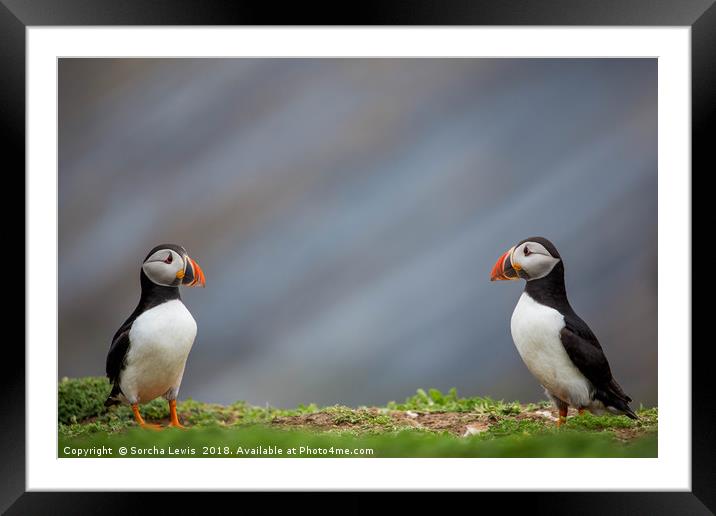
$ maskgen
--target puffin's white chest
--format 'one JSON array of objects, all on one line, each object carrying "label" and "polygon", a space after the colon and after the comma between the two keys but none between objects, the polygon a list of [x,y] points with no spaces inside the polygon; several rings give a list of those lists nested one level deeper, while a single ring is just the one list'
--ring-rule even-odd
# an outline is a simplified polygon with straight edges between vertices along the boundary
[{"label": "puffin's white chest", "polygon": [[157,306],[141,314],[133,323],[129,333],[130,344],[120,382],[121,389],[128,399],[136,398],[138,402],[146,402],[164,394],[173,387],[178,388],[187,358],[195,339],[197,328],[195,320],[185,306],[180,300],[172,300]]},{"label": "puffin's white chest", "polygon": [[511,333],[519,354],[530,371],[549,392],[573,406],[587,406],[591,403],[589,382],[571,361],[560,339],[560,332],[565,326],[564,317],[557,310],[537,303],[527,293],[523,293],[513,313],[511,321]]}]

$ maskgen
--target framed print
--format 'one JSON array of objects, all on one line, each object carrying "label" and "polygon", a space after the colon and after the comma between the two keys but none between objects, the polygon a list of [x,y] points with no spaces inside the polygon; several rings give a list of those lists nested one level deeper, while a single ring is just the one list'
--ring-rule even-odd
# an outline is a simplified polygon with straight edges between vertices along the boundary
[{"label": "framed print", "polygon": [[202,9],[134,5],[2,1],[3,120],[17,168],[26,170],[26,350],[7,362],[13,386],[4,438],[7,509],[18,514],[72,502],[67,510],[117,509],[132,501],[107,493],[69,502],[63,491],[425,491],[537,491],[566,502],[586,496],[591,507],[626,507],[649,512],[707,513],[714,505],[708,361],[691,338],[691,170],[707,167],[706,137],[713,98],[716,8],[709,2],[645,5],[540,2],[539,13],[512,2],[451,5],[385,3],[348,21],[328,11],[268,12],[245,4]]}]

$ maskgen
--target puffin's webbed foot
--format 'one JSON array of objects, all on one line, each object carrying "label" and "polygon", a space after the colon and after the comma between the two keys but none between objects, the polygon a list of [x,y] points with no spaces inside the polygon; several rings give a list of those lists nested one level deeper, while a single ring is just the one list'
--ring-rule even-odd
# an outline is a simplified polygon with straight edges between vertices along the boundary
[{"label": "puffin's webbed foot", "polygon": [[567,416],[568,408],[567,406],[562,407],[560,406],[558,410],[559,412],[559,417],[557,421],[557,428],[560,428],[566,421]]},{"label": "puffin's webbed foot", "polygon": [[155,431],[159,431],[163,428],[158,424],[146,423],[142,417],[139,411],[138,405],[139,404],[135,403],[131,405],[134,416],[136,421],[141,428]]},{"label": "puffin's webbed foot", "polygon": [[180,429],[186,429],[186,427],[179,421],[176,409],[176,400],[169,400],[170,414],[170,421],[169,426]]}]

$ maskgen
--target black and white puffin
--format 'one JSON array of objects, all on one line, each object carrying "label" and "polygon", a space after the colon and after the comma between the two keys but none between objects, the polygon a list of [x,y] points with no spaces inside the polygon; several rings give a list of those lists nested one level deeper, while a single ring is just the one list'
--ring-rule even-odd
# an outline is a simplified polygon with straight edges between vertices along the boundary
[{"label": "black and white puffin", "polygon": [[139,404],[148,402],[160,396],[168,400],[170,411],[170,426],[183,428],[176,413],[176,401],[186,362],[197,332],[196,322],[180,299],[179,286],[205,286],[204,272],[183,247],[171,244],[163,244],[152,249],[144,260],[140,272],[141,296],[136,309],[115,333],[106,361],[106,372],[113,388],[104,406],[122,403],[130,403],[137,423],[144,428],[159,429],[160,425],[146,424],[139,411]]},{"label": "black and white puffin", "polygon": [[546,393],[556,406],[559,412],[558,426],[565,422],[569,405],[576,408],[581,415],[585,409],[596,414],[608,412],[625,415],[633,419],[638,419],[628,404],[631,400],[612,376],[609,364],[599,342],[588,326],[573,310],[567,298],[565,286],[563,261],[554,245],[543,237],[532,237],[521,241],[506,252],[498,259],[491,272],[491,281],[526,279],[526,287],[513,313],[511,320],[511,333],[519,354],[530,371],[544,388]]}]

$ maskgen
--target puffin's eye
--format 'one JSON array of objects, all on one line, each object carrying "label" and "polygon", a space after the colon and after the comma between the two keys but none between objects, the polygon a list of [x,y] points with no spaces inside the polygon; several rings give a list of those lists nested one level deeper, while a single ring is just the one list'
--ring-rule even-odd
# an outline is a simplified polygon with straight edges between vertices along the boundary
[{"label": "puffin's eye", "polygon": [[529,256],[531,253],[531,252],[527,246],[525,246],[524,250],[524,254],[525,256]]},{"label": "puffin's eye", "polygon": [[173,254],[170,252],[168,256],[164,261],[164,263],[171,264],[173,260]]}]

